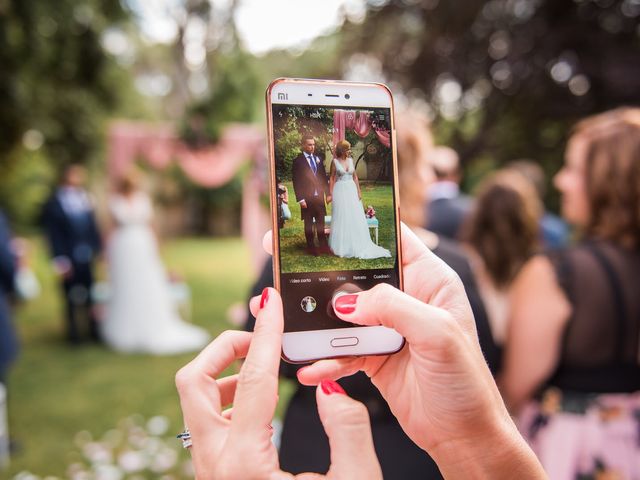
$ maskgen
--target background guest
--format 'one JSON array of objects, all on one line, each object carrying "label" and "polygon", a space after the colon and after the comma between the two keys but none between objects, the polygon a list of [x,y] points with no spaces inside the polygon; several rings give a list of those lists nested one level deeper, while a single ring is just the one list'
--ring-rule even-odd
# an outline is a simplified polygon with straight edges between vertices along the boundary
[{"label": "background guest", "polygon": [[61,281],[66,309],[67,330],[66,335],[69,342],[73,344],[79,343],[81,339],[81,328],[85,325],[92,340],[100,340],[92,306],[91,289],[94,281],[93,264],[102,247],[101,239],[98,229],[91,198],[85,189],[87,173],[85,168],[78,164],[71,164],[65,168],[60,185],[46,203],[42,213],[42,221],[53,258],[54,269]]},{"label": "background guest", "polygon": [[553,181],[562,194],[562,215],[582,231],[582,240],[575,246],[533,258],[525,265],[513,285],[513,303],[502,389],[504,397],[514,413],[519,413],[521,431],[527,437],[552,479],[596,478],[640,478],[640,432],[637,427],[640,408],[640,266],[640,109],[622,108],[588,118],[578,124],[568,142],[564,166]]},{"label": "background guest", "polygon": [[276,181],[277,189],[277,195],[278,217],[278,222],[279,228],[282,228],[287,220],[290,220],[292,216],[291,211],[288,204],[289,202],[288,188],[282,181],[278,180]]},{"label": "background guest", "polygon": [[436,176],[436,182],[429,187],[428,206],[428,214],[424,223],[429,230],[440,235],[453,239],[458,237],[460,227],[471,209],[473,200],[460,192],[461,171],[458,154],[451,148],[444,146],[438,146],[433,149],[429,155],[431,164]]},{"label": "background guest", "polygon": [[[544,209],[540,222],[540,229],[544,248],[558,248],[566,245],[569,239],[569,229],[566,222],[556,215]],[[543,201],[546,193],[546,184],[544,171],[539,164],[531,160],[523,159],[508,162],[507,168],[515,171],[521,174],[533,184],[541,202]]]},{"label": "background guest", "polygon": [[5,214],[0,210],[0,382],[6,385],[8,371],[11,364],[17,356],[18,350],[18,339],[13,325],[11,308],[9,300],[10,295],[14,292],[14,282],[17,269],[17,259],[11,248],[11,243],[12,237]]},{"label": "background guest", "polygon": [[509,295],[512,282],[522,266],[539,248],[539,222],[542,210],[537,194],[531,183],[516,171],[503,170],[490,175],[480,184],[473,210],[465,221],[461,230],[461,236],[470,259],[481,298],[486,309],[494,341],[500,347],[504,346],[509,312]]},{"label": "background guest", "polygon": [[447,263],[461,278],[474,314],[480,344],[491,371],[495,375],[499,369],[500,356],[493,339],[485,308],[481,298],[466,254],[456,241],[432,231],[419,227],[430,212],[427,206],[427,193],[436,181],[435,173],[431,163],[433,144],[428,120],[418,113],[409,111],[398,116],[397,125],[398,165],[400,203],[402,207],[402,219],[434,253]]}]

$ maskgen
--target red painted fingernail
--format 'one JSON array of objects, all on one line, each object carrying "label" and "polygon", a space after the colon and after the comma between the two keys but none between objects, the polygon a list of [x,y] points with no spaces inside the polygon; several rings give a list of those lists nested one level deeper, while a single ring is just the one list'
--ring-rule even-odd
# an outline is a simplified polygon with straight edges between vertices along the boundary
[{"label": "red painted fingernail", "polygon": [[355,294],[349,294],[340,296],[335,300],[334,305],[335,310],[339,313],[345,314],[349,314],[354,312],[356,308],[356,304],[358,296]]},{"label": "red painted fingernail", "polygon": [[346,395],[345,390],[336,382],[332,380],[321,380],[320,385],[322,390],[326,395],[330,395],[335,393],[339,394]]},{"label": "red painted fingernail", "polygon": [[265,308],[263,307],[267,304],[269,293],[269,289],[267,288],[265,288],[262,293],[261,299],[260,302],[260,309]]}]

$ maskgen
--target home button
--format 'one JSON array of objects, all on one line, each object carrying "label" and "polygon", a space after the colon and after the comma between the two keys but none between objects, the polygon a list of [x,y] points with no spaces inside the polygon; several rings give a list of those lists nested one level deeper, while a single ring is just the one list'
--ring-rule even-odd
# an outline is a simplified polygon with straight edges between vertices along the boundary
[{"label": "home button", "polygon": [[356,337],[339,337],[337,338],[333,338],[330,343],[332,347],[341,347],[354,346],[358,344],[360,340]]}]

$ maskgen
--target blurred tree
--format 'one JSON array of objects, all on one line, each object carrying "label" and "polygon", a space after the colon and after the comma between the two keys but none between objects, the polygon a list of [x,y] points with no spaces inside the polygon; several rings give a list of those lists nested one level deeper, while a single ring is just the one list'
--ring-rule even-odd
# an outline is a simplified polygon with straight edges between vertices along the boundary
[{"label": "blurred tree", "polygon": [[562,157],[563,144],[570,124],[588,114],[624,104],[638,104],[640,100],[640,1],[636,0],[368,0],[366,17],[362,23],[345,23],[342,34],[343,55],[351,60],[345,63],[344,73],[364,67],[382,74],[382,78],[406,93],[408,100],[431,107],[439,140],[458,149],[463,163],[481,159],[498,164],[519,157],[538,158],[548,172],[556,169]]},{"label": "blurred tree", "polygon": [[[275,136],[277,140],[275,144],[275,154],[278,171],[280,175],[279,180],[291,180],[293,161],[301,152],[301,140],[304,135],[310,135],[314,137],[316,146],[315,154],[325,160],[326,153],[331,147],[333,131],[333,110],[328,110],[324,108],[311,107],[274,105],[273,110],[274,114],[273,125]],[[302,123],[300,119],[306,119]]]},{"label": "blurred tree", "polygon": [[126,19],[126,13],[117,1],[95,0],[80,3],[71,1],[43,2],[36,0],[4,0],[0,5],[0,93],[3,99],[0,103],[0,127],[3,131],[0,141],[0,155],[4,156],[24,139],[25,131],[35,131],[42,135],[42,145],[53,160],[59,164],[85,160],[100,143],[101,132],[97,124],[98,113],[115,107],[117,100],[115,85],[107,81],[113,77],[107,74],[111,60],[100,44],[100,33],[114,22]]},{"label": "blurred tree", "polygon": [[33,223],[35,212],[34,204],[42,201],[61,166],[70,162],[86,162],[97,155],[102,146],[104,115],[118,106],[119,94],[127,83],[127,75],[104,49],[101,43],[103,30],[118,22],[126,22],[128,15],[118,2],[103,0],[41,2],[37,0],[1,0],[0,5],[0,126],[2,133],[0,137],[0,201],[9,208],[9,214],[20,225]]}]

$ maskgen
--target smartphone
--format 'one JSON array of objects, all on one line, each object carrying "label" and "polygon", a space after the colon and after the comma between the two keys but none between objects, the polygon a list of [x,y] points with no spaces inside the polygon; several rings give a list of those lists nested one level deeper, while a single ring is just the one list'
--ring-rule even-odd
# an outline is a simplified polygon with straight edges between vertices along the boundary
[{"label": "smartphone", "polygon": [[282,78],[272,81],[266,93],[270,173],[270,197],[273,227],[274,284],[281,294],[284,307],[284,329],[282,357],[290,363],[303,363],[319,359],[352,356],[392,354],[402,349],[405,339],[394,330],[381,326],[362,327],[339,320],[331,303],[336,296],[369,289],[382,281],[402,289],[397,167],[392,93],[382,84]]}]

